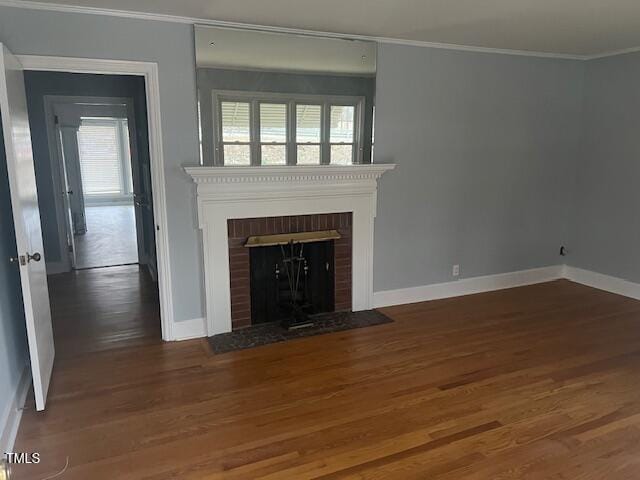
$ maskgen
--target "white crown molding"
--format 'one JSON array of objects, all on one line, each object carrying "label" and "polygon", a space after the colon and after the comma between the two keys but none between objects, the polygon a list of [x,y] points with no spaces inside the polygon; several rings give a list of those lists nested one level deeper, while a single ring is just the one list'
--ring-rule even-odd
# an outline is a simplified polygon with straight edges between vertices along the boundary
[{"label": "white crown molding", "polygon": [[568,54],[474,46],[384,37],[309,30],[293,28],[269,26],[192,17],[178,16],[162,14],[83,6],[48,3],[26,0],[0,0],[0,6],[6,6],[25,9],[88,14],[129,18],[187,24],[196,24],[232,28],[237,28],[302,35],[306,35],[367,41],[373,41],[379,43],[463,51],[521,56],[575,60],[588,60],[621,54],[640,49],[640,47],[629,49],[590,55]]},{"label": "white crown molding", "polygon": [[598,54],[588,55],[584,57],[584,60],[594,60],[611,57],[627,54],[639,52],[640,50],[640,46],[636,46],[638,47],[633,47],[606,52]]}]

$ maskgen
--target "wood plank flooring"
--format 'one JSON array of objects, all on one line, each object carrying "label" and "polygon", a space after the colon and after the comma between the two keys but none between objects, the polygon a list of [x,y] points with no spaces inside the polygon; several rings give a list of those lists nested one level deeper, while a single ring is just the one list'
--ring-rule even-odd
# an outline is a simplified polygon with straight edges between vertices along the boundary
[{"label": "wood plank flooring", "polygon": [[75,357],[83,354],[127,346],[158,344],[161,338],[161,331],[157,285],[152,280],[144,268],[137,265],[120,266],[82,270],[48,277],[56,353],[56,360]]},{"label": "wood plank flooring", "polygon": [[[640,479],[640,302],[560,280],[533,286],[385,309],[395,323],[315,337],[214,356],[204,340],[165,344],[155,342],[78,354],[57,362],[47,412],[25,411],[16,449],[41,452],[41,464],[20,469],[15,478],[42,478],[59,470],[69,456],[69,468],[60,479],[115,479],[326,479],[537,479]],[[87,310],[66,310],[64,314],[81,323]]]},{"label": "wood plank flooring", "polygon": [[86,206],[85,211],[87,230],[85,234],[75,236],[76,267],[80,269],[128,264],[133,264],[139,261],[138,252],[135,213],[133,201],[128,205],[114,205]]}]

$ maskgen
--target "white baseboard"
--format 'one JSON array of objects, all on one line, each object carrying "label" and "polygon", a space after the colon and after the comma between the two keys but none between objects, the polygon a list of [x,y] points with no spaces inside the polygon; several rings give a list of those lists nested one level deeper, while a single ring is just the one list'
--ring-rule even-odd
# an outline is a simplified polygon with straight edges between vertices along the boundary
[{"label": "white baseboard", "polygon": [[206,337],[205,318],[197,318],[173,323],[172,328],[173,341],[178,341]]},{"label": "white baseboard", "polygon": [[555,280],[563,277],[563,265],[552,266],[492,275],[468,278],[455,281],[401,289],[375,292],[373,298],[375,308],[433,300],[485,292],[545,282]]},{"label": "white baseboard", "polygon": [[21,419],[26,398],[31,382],[31,377],[29,367],[25,366],[18,384],[15,390],[11,401],[4,411],[0,420],[0,453],[13,451],[14,445]]},{"label": "white baseboard", "polygon": [[51,275],[68,272],[70,271],[67,264],[61,261],[55,261],[51,262],[47,261],[46,264],[46,271],[47,275]]},{"label": "white baseboard", "polygon": [[571,266],[565,266],[564,271],[564,277],[577,283],[620,295],[640,300],[640,284],[632,282],[615,277]]}]

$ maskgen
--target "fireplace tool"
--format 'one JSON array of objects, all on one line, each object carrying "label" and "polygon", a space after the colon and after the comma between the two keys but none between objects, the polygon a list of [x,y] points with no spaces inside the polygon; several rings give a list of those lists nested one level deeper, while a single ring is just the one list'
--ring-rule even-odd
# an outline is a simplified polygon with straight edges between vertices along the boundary
[{"label": "fireplace tool", "polygon": [[[306,292],[308,269],[307,261],[303,255],[304,251],[304,243],[295,243],[291,240],[286,246],[282,244],[280,246],[283,264],[286,274],[289,291],[289,300],[290,316],[283,321],[283,327],[290,329],[297,329],[311,326],[314,324],[304,310],[304,306],[307,304]],[[276,264],[276,279],[278,279],[280,271]],[[278,291],[278,301],[280,300]]]}]

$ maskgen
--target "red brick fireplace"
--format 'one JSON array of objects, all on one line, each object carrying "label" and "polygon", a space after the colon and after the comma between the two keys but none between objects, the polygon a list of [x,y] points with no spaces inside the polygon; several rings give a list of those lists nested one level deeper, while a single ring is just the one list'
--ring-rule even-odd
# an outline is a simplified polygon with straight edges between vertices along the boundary
[{"label": "red brick fireplace", "polygon": [[[325,254],[335,265],[329,265],[330,276],[324,279],[325,290],[318,290],[316,280],[305,284],[311,294],[310,302],[314,305],[318,297],[313,291],[327,292],[333,285],[333,297],[315,311],[321,313],[327,308],[361,311],[373,308],[373,259],[374,221],[376,214],[378,178],[395,166],[388,164],[362,164],[358,165],[325,165],[214,167],[184,167],[197,186],[198,225],[202,233],[205,298],[205,317],[202,324],[194,318],[192,330],[199,329],[209,336],[225,333],[250,324],[252,299],[257,293],[251,291],[251,282],[258,270],[250,267],[252,259],[268,253],[259,251],[272,247],[248,248],[243,247],[247,237],[259,234],[279,235],[271,232],[302,233],[306,230],[319,232],[337,230],[343,237],[334,244],[325,245]],[[315,255],[320,247],[311,247]]]},{"label": "red brick fireplace", "polygon": [[322,214],[236,219],[227,220],[229,259],[232,329],[238,329],[251,325],[250,250],[244,246],[249,236],[332,230],[337,230],[342,237],[334,242],[334,253],[335,311],[350,310],[352,303],[352,213],[336,213],[332,214]]}]

